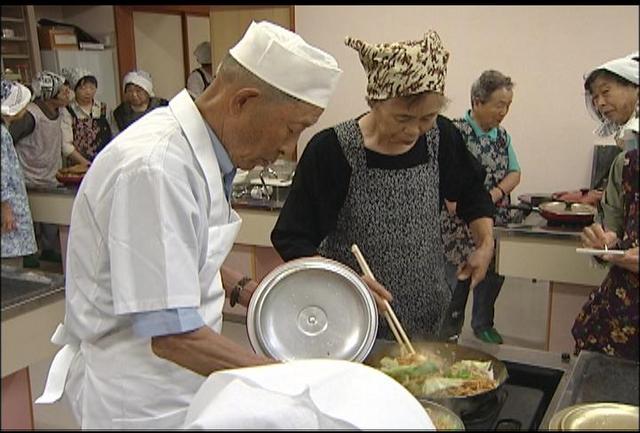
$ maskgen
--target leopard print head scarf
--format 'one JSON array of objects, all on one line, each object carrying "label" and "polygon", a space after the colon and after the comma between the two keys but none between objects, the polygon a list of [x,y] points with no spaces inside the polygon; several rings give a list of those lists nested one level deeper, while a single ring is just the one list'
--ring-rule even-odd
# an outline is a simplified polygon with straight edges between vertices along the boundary
[{"label": "leopard print head scarf", "polygon": [[429,29],[422,40],[375,44],[371,44],[352,37],[345,38],[345,44],[359,52],[360,59],[368,78],[367,95],[371,100],[383,100],[396,97],[416,94],[426,91],[444,93],[445,81],[449,53],[444,47],[438,34]]}]

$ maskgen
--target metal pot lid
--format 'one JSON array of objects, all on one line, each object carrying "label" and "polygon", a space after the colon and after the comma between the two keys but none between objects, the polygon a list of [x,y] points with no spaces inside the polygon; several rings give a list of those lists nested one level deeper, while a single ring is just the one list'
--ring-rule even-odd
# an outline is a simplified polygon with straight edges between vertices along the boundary
[{"label": "metal pot lid", "polygon": [[587,204],[579,203],[568,203],[556,201],[552,201],[539,204],[539,208],[543,211],[549,212],[557,215],[578,216],[584,216],[595,215],[596,211],[595,207]]},{"label": "metal pot lid", "polygon": [[620,403],[606,403],[587,403],[579,404],[565,408],[555,414],[550,421],[549,428],[556,430],[626,430],[637,430],[639,419],[639,407]]},{"label": "metal pot lid", "polygon": [[364,360],[373,346],[377,331],[378,319],[375,301],[367,286],[355,272],[348,267],[335,261],[318,257],[296,259],[277,267],[263,279],[252,296],[247,315],[247,325],[250,343],[256,352],[280,360],[319,358],[339,359],[360,362]]}]

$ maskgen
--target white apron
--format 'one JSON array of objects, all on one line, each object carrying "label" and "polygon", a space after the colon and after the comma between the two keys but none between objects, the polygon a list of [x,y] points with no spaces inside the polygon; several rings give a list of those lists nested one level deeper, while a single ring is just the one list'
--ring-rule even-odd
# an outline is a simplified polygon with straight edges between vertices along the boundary
[{"label": "white apron", "polygon": [[[168,429],[181,427],[194,394],[206,378],[153,354],[149,340],[135,337],[130,326],[101,339],[93,344],[79,340],[64,329],[64,324],[60,324],[51,340],[55,344],[64,346],[54,358],[43,394],[37,399],[35,403],[52,403],[58,400],[66,389],[76,416],[80,421],[82,429]],[[222,285],[219,269],[232,247],[242,221],[225,198],[218,164],[209,137],[199,115],[195,117],[193,103],[187,92],[184,90],[168,104],[178,120],[205,175],[209,192],[209,220],[207,261],[199,272],[199,281],[202,292],[199,312],[205,323],[218,333],[222,331],[222,310],[225,295]],[[134,412],[122,405],[121,398],[122,392],[136,397]],[[127,370],[126,380],[118,384],[114,378],[123,378],[123,369]],[[154,400],[156,404],[149,404],[146,400]]]}]

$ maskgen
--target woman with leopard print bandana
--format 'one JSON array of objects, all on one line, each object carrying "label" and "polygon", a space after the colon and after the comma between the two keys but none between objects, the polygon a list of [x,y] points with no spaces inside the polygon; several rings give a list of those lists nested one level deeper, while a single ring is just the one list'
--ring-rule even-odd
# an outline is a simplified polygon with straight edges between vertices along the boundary
[{"label": "woman with leopard print bandana", "polygon": [[[444,92],[448,55],[436,31],[428,31],[422,40],[375,44],[348,37],[344,43],[358,52],[368,79],[366,100],[371,110],[318,133],[312,138],[300,159],[291,190],[271,236],[272,243],[285,261],[304,256],[321,255],[341,262],[359,272],[359,267],[350,250],[352,243],[359,246],[378,282],[364,277],[374,294],[392,298],[394,311],[411,339],[433,339],[437,337],[451,295],[445,279],[445,264],[440,229],[439,211],[445,199],[458,202],[459,215],[470,225],[477,247],[462,267],[460,279],[470,278],[472,288],[484,277],[494,251],[492,230],[494,206],[483,184],[485,173],[467,149],[460,133],[450,120],[440,115],[447,101]],[[380,319],[378,338],[394,339],[385,321]],[[384,309],[378,297],[378,309]]]}]

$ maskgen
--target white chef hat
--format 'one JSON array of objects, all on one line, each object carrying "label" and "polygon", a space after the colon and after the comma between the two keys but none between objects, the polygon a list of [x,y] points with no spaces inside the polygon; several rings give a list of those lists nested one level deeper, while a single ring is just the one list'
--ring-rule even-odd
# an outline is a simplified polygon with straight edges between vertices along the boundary
[{"label": "white chef hat", "polygon": [[152,79],[150,74],[143,70],[133,70],[126,74],[123,80],[123,89],[125,89],[127,84],[134,84],[140,87],[146,91],[151,97],[154,96]]},{"label": "white chef hat", "polygon": [[208,64],[212,64],[211,55],[211,47],[209,41],[204,41],[199,44],[195,49],[193,53],[195,55],[196,59],[201,65]]},{"label": "white chef hat", "polygon": [[7,116],[14,116],[24,109],[31,100],[31,92],[27,87],[19,83],[3,79],[1,86],[1,97],[2,99],[1,114]]},{"label": "white chef hat", "polygon": [[338,67],[336,60],[330,55],[319,49],[308,44],[298,35],[288,30],[266,21],[252,22],[242,39],[235,46],[229,50],[229,54],[245,68],[266,82],[284,92],[318,107],[325,108],[342,72]]}]

